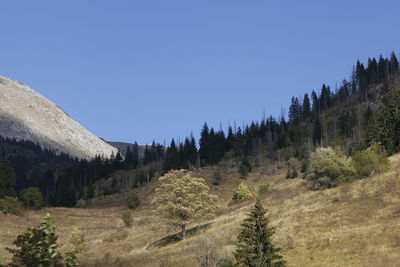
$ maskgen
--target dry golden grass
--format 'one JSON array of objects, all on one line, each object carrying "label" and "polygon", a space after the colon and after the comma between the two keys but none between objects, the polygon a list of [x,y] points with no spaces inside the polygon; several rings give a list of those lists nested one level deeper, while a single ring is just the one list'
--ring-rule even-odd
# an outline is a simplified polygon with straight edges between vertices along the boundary
[{"label": "dry golden grass", "polygon": [[[289,266],[400,266],[400,154],[391,158],[392,167],[389,172],[327,190],[315,191],[309,190],[304,180],[299,178],[290,180],[286,179],[284,170],[274,176],[263,176],[256,170],[245,182],[256,191],[263,184],[270,184],[270,189],[263,199],[264,206],[269,210],[268,214],[272,225],[276,227],[275,244],[283,249],[282,253]],[[104,197],[94,200],[88,209],[50,208],[37,211],[26,211],[23,216],[0,215],[0,262],[7,262],[11,255],[1,248],[11,245],[17,234],[24,232],[27,227],[37,225],[47,211],[55,218],[61,252],[69,248],[68,237],[74,226],[80,228],[88,243],[88,250],[78,255],[81,266],[199,266],[199,259],[206,249],[212,249],[219,257],[230,256],[242,221],[254,203],[249,202],[238,205],[228,205],[234,191],[242,180],[231,170],[223,175],[223,184],[219,186],[211,186],[211,191],[220,196],[222,208],[214,217],[205,218],[189,226],[200,225],[209,222],[213,222],[210,228],[199,234],[161,248],[147,248],[151,243],[179,230],[163,223],[149,211],[154,184],[148,185],[137,190],[142,203],[140,207],[132,212],[134,220],[133,227],[127,229],[120,218],[121,211],[125,210],[125,194]],[[208,168],[204,168],[195,172],[210,182],[213,170]]]}]

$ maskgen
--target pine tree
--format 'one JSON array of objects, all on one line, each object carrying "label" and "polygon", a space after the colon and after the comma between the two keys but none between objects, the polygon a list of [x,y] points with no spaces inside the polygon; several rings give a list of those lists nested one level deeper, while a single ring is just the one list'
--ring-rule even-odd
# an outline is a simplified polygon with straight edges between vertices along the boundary
[{"label": "pine tree", "polygon": [[257,199],[254,209],[251,212],[241,225],[242,229],[239,235],[236,244],[237,249],[234,255],[239,267],[240,266],[260,267],[279,266],[284,266],[286,264],[281,255],[277,254],[280,250],[279,248],[275,248],[272,243],[272,237],[274,233],[274,228],[269,227],[269,221],[265,216],[266,210],[263,208],[259,199]]}]

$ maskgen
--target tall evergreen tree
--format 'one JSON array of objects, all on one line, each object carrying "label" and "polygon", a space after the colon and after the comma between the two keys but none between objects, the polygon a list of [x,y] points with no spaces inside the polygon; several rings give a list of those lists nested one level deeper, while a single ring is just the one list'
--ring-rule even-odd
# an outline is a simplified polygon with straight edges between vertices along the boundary
[{"label": "tall evergreen tree", "polygon": [[299,122],[301,120],[302,110],[301,106],[297,97],[292,97],[291,104],[289,110],[289,118],[290,122],[295,123],[295,124]]},{"label": "tall evergreen tree", "polygon": [[310,101],[309,97],[307,93],[305,93],[303,100],[302,115],[303,119],[308,118],[311,114],[311,108]]},{"label": "tall evergreen tree", "polygon": [[287,265],[283,258],[279,253],[280,249],[275,247],[272,243],[272,237],[275,232],[273,228],[269,226],[269,222],[265,215],[266,211],[262,206],[260,201],[258,198],[254,208],[241,225],[242,229],[238,237],[236,244],[237,249],[234,254],[236,260],[239,266],[260,267],[268,267],[272,266],[276,267]]},{"label": "tall evergreen tree", "polygon": [[314,113],[314,117],[315,116],[319,114],[320,107],[319,106],[319,100],[317,95],[315,91],[313,90],[311,95],[312,101],[312,112]]},{"label": "tall evergreen tree", "polygon": [[134,169],[139,167],[139,147],[137,143],[138,142],[135,142],[132,149],[133,158],[132,161],[132,168],[134,168]]},{"label": "tall evergreen tree", "polygon": [[207,160],[208,160],[209,150],[209,131],[208,127],[206,123],[204,123],[200,136],[199,145],[199,154],[200,160],[202,165],[206,164]]},{"label": "tall evergreen tree", "polygon": [[321,145],[322,134],[322,130],[321,123],[319,117],[317,117],[314,123],[313,134],[312,138],[313,140],[314,145],[317,146]]},{"label": "tall evergreen tree", "polygon": [[392,52],[389,63],[389,68],[390,74],[392,74],[398,71],[399,69],[399,63],[396,56],[394,52]]},{"label": "tall evergreen tree", "polygon": [[128,144],[125,156],[125,160],[124,163],[125,169],[133,169],[134,161],[133,163],[134,159],[134,156],[131,150],[129,145]]}]

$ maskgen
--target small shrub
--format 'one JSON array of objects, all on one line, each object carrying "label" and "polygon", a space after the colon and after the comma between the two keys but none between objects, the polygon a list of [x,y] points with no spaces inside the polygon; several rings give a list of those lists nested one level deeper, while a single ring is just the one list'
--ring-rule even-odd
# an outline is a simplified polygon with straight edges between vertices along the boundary
[{"label": "small shrub", "polygon": [[39,188],[35,187],[29,187],[24,189],[23,189],[21,193],[21,198],[24,203],[25,207],[28,209],[39,209],[44,205],[42,193],[40,192]]},{"label": "small shrub", "polygon": [[81,231],[78,227],[74,227],[69,237],[69,243],[72,244],[74,253],[78,253],[87,250],[87,243],[84,236]]},{"label": "small shrub", "polygon": [[125,211],[121,213],[121,218],[123,221],[125,225],[125,226],[130,227],[133,225],[133,219],[131,213],[132,212],[126,211]]},{"label": "small shrub", "polygon": [[299,170],[303,173],[306,173],[308,169],[308,164],[306,160],[303,160],[301,164],[301,170]]},{"label": "small shrub", "polygon": [[85,208],[86,206],[86,201],[83,199],[79,199],[81,200],[78,200],[75,206],[77,208]]},{"label": "small shrub", "polygon": [[269,185],[267,184],[263,184],[265,185],[261,185],[259,188],[259,191],[258,192],[259,196],[263,196],[266,195],[269,189]]},{"label": "small shrub", "polygon": [[292,178],[296,178],[298,175],[298,170],[300,167],[300,163],[296,158],[292,157],[288,160],[288,171],[286,177],[287,178],[291,179]]},{"label": "small shrub", "polygon": [[255,197],[254,193],[253,193],[247,185],[243,183],[240,183],[238,189],[235,191],[233,196],[233,200],[237,201],[241,201],[248,200]]},{"label": "small shrub", "polygon": [[7,195],[4,199],[0,199],[0,211],[1,211],[7,214],[8,213],[12,214],[17,215],[21,214],[23,210],[23,206],[21,202],[16,198],[8,196]]},{"label": "small shrub", "polygon": [[126,201],[127,201],[127,204],[129,208],[134,209],[140,205],[140,201],[136,193],[133,191],[128,197]]},{"label": "small shrub", "polygon": [[333,198],[332,202],[335,203],[339,202],[340,201],[339,196],[338,198],[337,196]]},{"label": "small shrub", "polygon": [[365,150],[355,153],[352,158],[353,160],[353,164],[356,170],[358,175],[364,177],[368,176],[375,172],[381,172],[388,169],[389,165],[389,162],[385,152],[384,148],[376,144]]},{"label": "small shrub", "polygon": [[215,185],[220,185],[222,181],[222,176],[220,172],[214,172],[212,178],[212,184]]},{"label": "small shrub", "polygon": [[252,170],[251,164],[250,163],[247,158],[246,156],[242,161],[239,167],[239,171],[238,169],[241,178],[244,179],[245,179]]}]

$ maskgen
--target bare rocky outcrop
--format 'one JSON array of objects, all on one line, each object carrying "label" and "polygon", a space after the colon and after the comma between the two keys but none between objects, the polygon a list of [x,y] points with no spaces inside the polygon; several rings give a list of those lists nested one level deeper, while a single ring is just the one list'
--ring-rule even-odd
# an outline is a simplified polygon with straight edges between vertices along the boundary
[{"label": "bare rocky outcrop", "polygon": [[90,132],[69,116],[62,109],[52,102],[33,90],[28,86],[16,81],[0,76],[0,135],[4,137],[13,138],[20,140],[28,140],[39,144],[43,147],[54,151],[67,153],[75,157],[89,159],[97,155],[108,157],[112,154],[117,152],[116,148],[108,144]]}]

